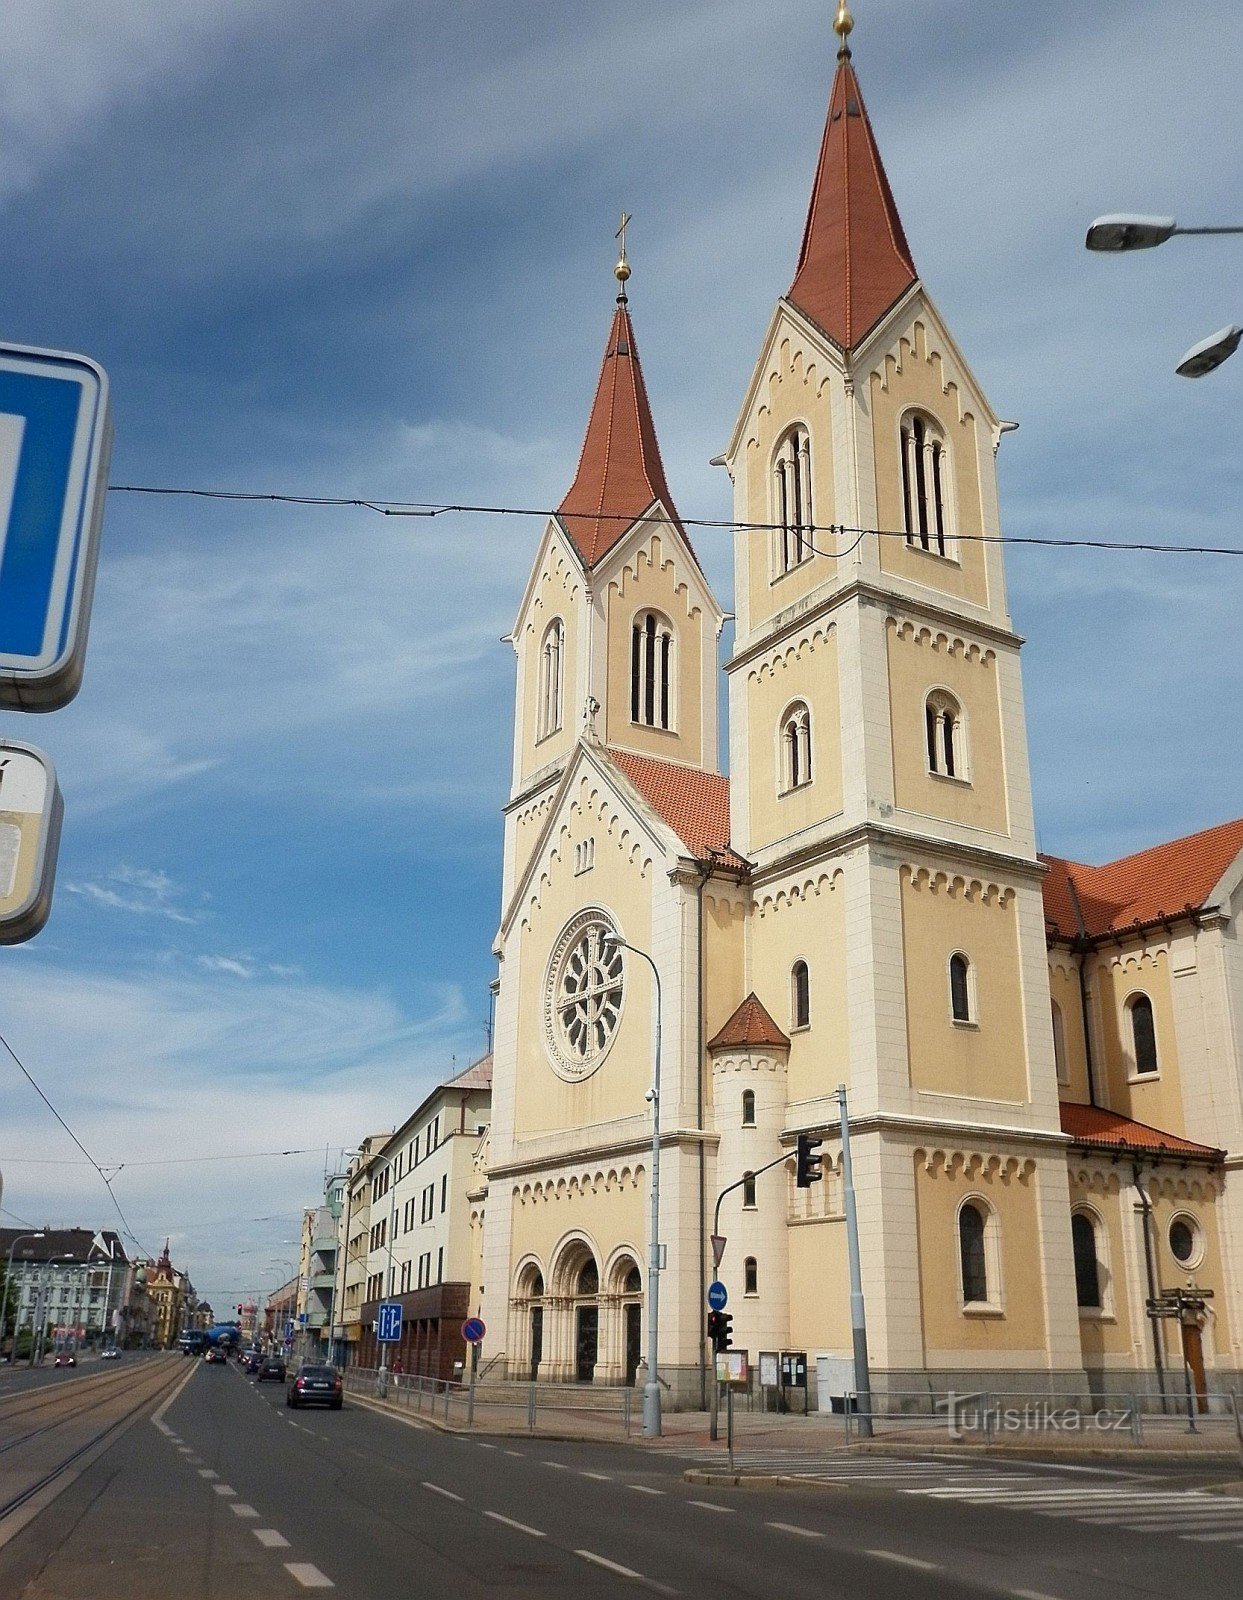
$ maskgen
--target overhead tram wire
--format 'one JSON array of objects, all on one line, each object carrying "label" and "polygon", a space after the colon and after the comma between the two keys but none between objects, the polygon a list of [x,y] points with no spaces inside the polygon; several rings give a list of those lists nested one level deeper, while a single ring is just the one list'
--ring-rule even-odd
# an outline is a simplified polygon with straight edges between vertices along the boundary
[{"label": "overhead tram wire", "polygon": [[[433,519],[445,515],[489,515],[562,520],[615,521],[628,526],[636,520],[630,513],[586,512],[561,512],[531,507],[460,503],[426,503],[353,497],[131,484],[110,484],[110,493],[201,499],[226,502],[267,503],[337,509],[362,509],[385,517]],[[1243,546],[1213,546],[1080,537],[968,534],[955,534],[956,542],[1008,546],[1088,549],[1156,554],[1243,557]],[[906,530],[810,524],[801,529],[805,544],[815,553],[836,560],[848,555],[867,537],[910,540]],[[785,525],[767,522],[701,518],[679,518],[683,526],[730,532],[781,532]],[[809,534],[855,535],[854,543],[841,553],[821,550],[812,543]]]},{"label": "overhead tram wire", "polygon": [[[281,1158],[305,1155],[322,1156],[320,1146],[278,1150],[243,1152],[169,1158],[143,1158],[135,1160],[104,1163],[105,1167],[114,1169],[114,1174],[130,1168]],[[69,1166],[96,1166],[92,1160],[81,1162],[67,1158],[28,1158],[0,1156],[0,1161],[10,1165]]]}]

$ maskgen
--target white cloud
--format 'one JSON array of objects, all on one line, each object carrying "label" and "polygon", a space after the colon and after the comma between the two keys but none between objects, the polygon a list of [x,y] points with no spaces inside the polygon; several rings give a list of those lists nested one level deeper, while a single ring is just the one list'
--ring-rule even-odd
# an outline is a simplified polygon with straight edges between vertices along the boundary
[{"label": "white cloud", "polygon": [[192,925],[202,920],[202,913],[184,910],[185,890],[163,871],[122,865],[112,870],[103,881],[70,881],[62,884],[64,890],[100,906],[143,916],[161,917],[177,923]]}]

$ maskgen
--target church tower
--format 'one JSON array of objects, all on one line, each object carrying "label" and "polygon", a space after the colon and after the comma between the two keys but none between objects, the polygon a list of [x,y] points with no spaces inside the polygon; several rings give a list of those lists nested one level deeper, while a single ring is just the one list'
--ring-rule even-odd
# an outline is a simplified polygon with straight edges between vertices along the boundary
[{"label": "church tower", "polygon": [[[848,41],[854,23],[843,0],[835,25],[841,43],[796,271],[773,316],[725,458],[735,490],[736,643],[729,665],[733,847],[753,864],[747,955],[750,989],[788,1039],[786,1131],[834,1125],[833,1089],[846,1082],[859,1132],[855,1157],[873,1360],[892,1386],[937,1370],[953,1385],[972,1372],[1079,1369],[1066,1182],[1050,1024],[1040,868],[1036,855],[1018,649],[1005,594],[994,456],[1005,430],[919,278],[864,102]],[[844,1282],[840,1193],[831,1177],[818,1191],[792,1192],[788,1238],[790,1335],[796,1347],[850,1349]],[[987,1285],[962,1280],[966,1261],[979,1262]]]}]

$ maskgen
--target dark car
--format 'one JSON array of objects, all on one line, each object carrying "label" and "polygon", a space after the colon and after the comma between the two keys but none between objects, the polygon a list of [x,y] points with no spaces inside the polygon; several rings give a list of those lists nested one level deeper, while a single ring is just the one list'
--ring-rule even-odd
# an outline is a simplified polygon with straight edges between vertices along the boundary
[{"label": "dark car", "polygon": [[54,1361],[54,1367],[76,1367],[76,1357],[72,1351],[67,1350],[57,1351]]},{"label": "dark car", "polygon": [[258,1352],[250,1351],[245,1353],[242,1358],[244,1369],[248,1375],[256,1375],[260,1370],[263,1361]]},{"label": "dark car", "polygon": [[217,1346],[209,1346],[205,1352],[205,1361],[209,1364],[227,1364],[227,1354],[223,1347]]},{"label": "dark car", "polygon": [[258,1366],[257,1381],[261,1382],[269,1379],[281,1382],[286,1380],[287,1371],[286,1364],[283,1358],[279,1356],[268,1356]]},{"label": "dark car", "polygon": [[286,1404],[291,1408],[303,1405],[323,1404],[339,1410],[343,1404],[343,1386],[341,1377],[333,1366],[303,1364],[287,1388]]}]

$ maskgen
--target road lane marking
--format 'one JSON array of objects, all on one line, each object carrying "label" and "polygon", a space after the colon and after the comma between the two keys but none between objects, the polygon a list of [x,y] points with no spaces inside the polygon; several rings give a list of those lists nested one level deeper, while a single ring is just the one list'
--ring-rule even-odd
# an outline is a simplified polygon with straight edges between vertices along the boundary
[{"label": "road lane marking", "polygon": [[198,1475],[206,1480],[212,1480],[217,1478],[218,1474],[215,1470],[207,1468],[203,1468],[198,1470]]},{"label": "road lane marking", "polygon": [[628,1485],[628,1487],[634,1491],[653,1496],[665,1496],[665,1491],[650,1486],[642,1485]]},{"label": "road lane marking", "polygon": [[493,1511],[486,1511],[482,1513],[488,1518],[531,1536],[540,1538],[547,1537],[545,1532]]},{"label": "road lane marking", "polygon": [[504,1453],[508,1456],[521,1459],[525,1458],[525,1453],[519,1451],[507,1449]]},{"label": "road lane marking", "polygon": [[315,1589],[324,1589],[334,1587],[333,1581],[326,1577],[317,1567],[310,1563],[285,1563],[285,1568],[304,1588]]},{"label": "road lane marking", "polygon": [[254,1507],[242,1502],[238,1502],[231,1505],[230,1509],[233,1513],[241,1518],[250,1519],[258,1519],[259,1513]]},{"label": "road lane marking", "polygon": [[275,1529],[269,1528],[257,1528],[252,1530],[253,1534],[264,1548],[289,1548],[289,1541]]},{"label": "road lane marking", "polygon": [[493,1450],[497,1448],[494,1444],[492,1444],[480,1441],[475,1441],[478,1443],[478,1447],[487,1450]]},{"label": "road lane marking", "polygon": [[1243,1531],[1236,1527],[1235,1529],[1205,1534],[1185,1534],[1180,1537],[1195,1542],[1224,1542],[1232,1540],[1239,1540]]},{"label": "road lane marking", "polygon": [[584,1549],[578,1549],[574,1553],[584,1560],[620,1575],[633,1579],[641,1579],[642,1575],[634,1570]]},{"label": "road lane marking", "polygon": [[890,1551],[871,1549],[863,1552],[872,1557],[889,1561],[923,1571],[932,1571],[939,1570],[938,1564]]},{"label": "road lane marking", "polygon": [[178,1453],[186,1455],[194,1455],[193,1447],[182,1445],[177,1446]]},{"label": "road lane marking", "polygon": [[1023,1589],[1010,1591],[1015,1600],[1057,1600],[1057,1598],[1041,1592]]},{"label": "road lane marking", "polygon": [[545,1461],[543,1464],[552,1469],[557,1470],[570,1470],[568,1464],[554,1461]]},{"label": "road lane marking", "polygon": [[688,1504],[717,1513],[726,1514],[735,1514],[735,1508],[728,1508],[712,1503],[699,1500],[690,1500]]},{"label": "road lane marking", "polygon": [[455,1502],[464,1503],[464,1497],[429,1481],[423,1481],[421,1486],[428,1490]]},{"label": "road lane marking", "polygon": [[236,1497],[236,1490],[227,1485],[216,1483],[212,1486],[216,1494],[223,1497]]},{"label": "road lane marking", "polygon": [[612,1477],[609,1475],[595,1472],[583,1471],[579,1474],[586,1478],[598,1481],[612,1482]]},{"label": "road lane marking", "polygon": [[813,1539],[824,1539],[824,1534],[818,1531],[777,1521],[766,1522],[768,1527],[797,1536]]}]

